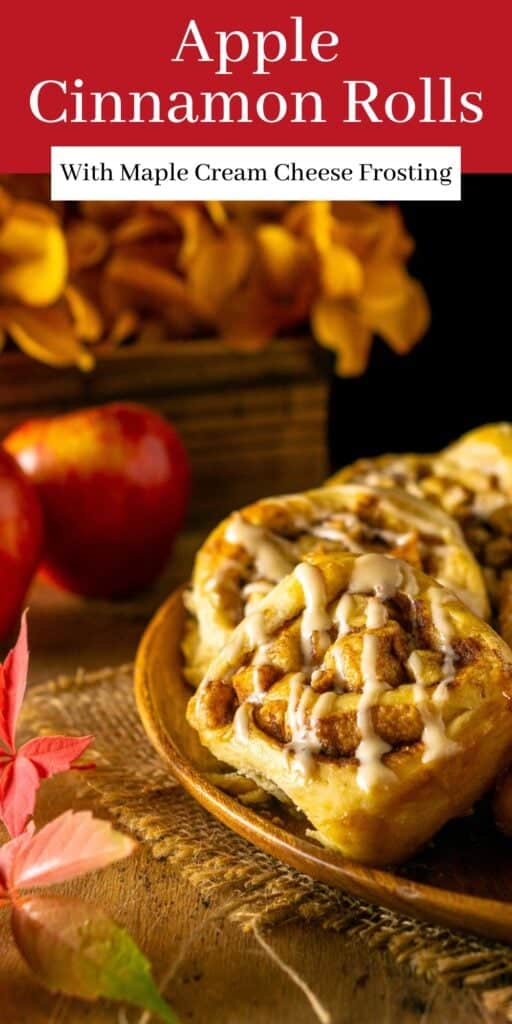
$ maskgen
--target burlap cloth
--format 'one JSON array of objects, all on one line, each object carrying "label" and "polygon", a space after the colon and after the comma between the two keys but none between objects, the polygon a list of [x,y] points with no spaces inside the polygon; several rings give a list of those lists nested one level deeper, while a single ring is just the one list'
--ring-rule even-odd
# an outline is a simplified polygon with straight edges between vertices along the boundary
[{"label": "burlap cloth", "polygon": [[371,947],[382,949],[405,969],[435,984],[470,986],[487,1011],[496,1011],[512,1022],[512,947],[410,920],[385,909],[369,905],[312,880],[259,851],[217,822],[176,784],[146,738],[135,708],[131,665],[92,673],[79,672],[74,678],[63,677],[32,690],[27,697],[24,723],[34,733],[94,734],[95,772],[76,773],[77,784],[91,786],[112,819],[151,847],[154,857],[170,861],[208,900],[217,900],[223,914],[243,927],[273,927],[285,921],[301,919],[320,928],[358,935]]}]

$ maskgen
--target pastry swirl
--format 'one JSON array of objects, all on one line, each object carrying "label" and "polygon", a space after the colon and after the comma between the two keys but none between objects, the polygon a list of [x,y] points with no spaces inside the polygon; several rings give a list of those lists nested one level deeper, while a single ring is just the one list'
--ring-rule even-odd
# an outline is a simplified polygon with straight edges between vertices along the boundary
[{"label": "pastry swirl", "polygon": [[197,554],[187,605],[191,613],[184,642],[185,670],[190,683],[197,684],[240,620],[254,609],[264,596],[308,554],[347,551],[354,553],[375,552],[399,556],[451,588],[477,613],[485,617],[489,611],[483,577],[455,522],[429,503],[403,492],[357,484],[347,484],[298,494],[262,500],[233,514],[215,529]]},{"label": "pastry swirl", "polygon": [[349,481],[376,484],[381,487],[401,487],[416,496],[420,495],[441,507],[458,521],[467,542],[483,570],[498,630],[512,646],[512,425],[508,423],[487,425],[470,432],[437,455],[386,455],[358,461],[337,473],[328,483],[336,485]]},{"label": "pastry swirl", "polygon": [[236,626],[188,705],[187,719],[213,754],[271,791],[289,798],[309,819],[322,842],[356,859],[371,863],[389,863],[407,858],[451,817],[464,813],[487,788],[512,755],[512,654],[502,640],[449,591],[404,561],[374,552],[360,556],[334,552],[309,554]]}]

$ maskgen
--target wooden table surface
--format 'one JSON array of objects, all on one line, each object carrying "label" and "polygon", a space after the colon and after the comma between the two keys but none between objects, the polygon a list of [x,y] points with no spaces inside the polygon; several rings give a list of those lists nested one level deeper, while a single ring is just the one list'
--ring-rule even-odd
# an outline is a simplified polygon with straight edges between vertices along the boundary
[{"label": "wooden table surface", "polygon": [[[195,891],[167,863],[155,861],[148,850],[141,847],[133,857],[100,873],[74,881],[63,889],[93,900],[126,926],[151,960],[156,978],[169,977],[165,992],[183,1022],[198,1024],[314,1024],[316,1018],[302,991],[268,957],[251,934],[243,934],[237,925],[216,920]],[[300,925],[282,926],[266,933],[266,942],[305,980],[330,1013],[333,1024],[468,1024],[497,1022],[500,1018],[484,1015],[473,994],[433,986],[407,975],[385,952],[371,951],[365,941]],[[107,604],[93,605],[65,595],[37,580],[30,596],[31,684],[77,669],[93,669],[132,660],[151,605],[113,609]],[[9,938],[8,912],[0,914],[0,1024],[80,1024],[87,1021],[97,1024],[139,1022],[142,1014],[103,1003],[89,1004],[45,993],[25,968]],[[72,799],[69,775],[43,783],[36,812],[40,824],[68,807]],[[187,577],[200,534],[185,533],[177,546],[165,585],[166,589]],[[94,797],[89,795],[84,805],[94,809]]]}]

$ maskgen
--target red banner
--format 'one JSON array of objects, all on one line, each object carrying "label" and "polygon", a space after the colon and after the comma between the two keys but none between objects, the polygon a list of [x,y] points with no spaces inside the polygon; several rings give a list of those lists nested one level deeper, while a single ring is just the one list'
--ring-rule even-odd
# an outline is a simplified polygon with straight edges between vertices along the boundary
[{"label": "red banner", "polygon": [[207,145],[461,145],[464,172],[512,172],[510,115],[508,3],[491,0],[475,16],[467,2],[438,0],[422,5],[407,0],[339,5],[301,3],[300,7],[261,0],[257,5],[237,5],[220,0],[215,4],[175,7],[161,0],[135,6],[113,0],[89,0],[88,5],[72,6],[63,0],[28,7],[10,0],[3,13],[0,109],[2,129],[1,172],[36,172],[49,170],[50,145]]}]

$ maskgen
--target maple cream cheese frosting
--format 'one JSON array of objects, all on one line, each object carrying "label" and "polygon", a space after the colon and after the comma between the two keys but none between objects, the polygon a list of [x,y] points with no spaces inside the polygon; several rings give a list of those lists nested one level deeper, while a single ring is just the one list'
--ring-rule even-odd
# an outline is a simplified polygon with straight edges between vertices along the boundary
[{"label": "maple cream cheese frosting", "polygon": [[457,520],[472,551],[482,567],[498,630],[508,643],[512,645],[512,425],[508,423],[487,425],[470,432],[437,455],[384,455],[369,459],[361,459],[337,473],[327,484],[336,486],[344,482],[368,483],[382,487],[401,487],[415,496],[421,496],[438,505]]},{"label": "maple cream cheese frosting", "polygon": [[406,858],[452,817],[466,812],[512,757],[512,655],[507,645],[451,592],[407,562],[378,553],[357,555],[332,552],[309,554],[264,597],[234,629],[189,703],[187,718],[216,757],[289,800],[306,815],[322,842],[366,863],[388,863]]},{"label": "maple cream cheese frosting", "polygon": [[371,552],[396,555],[432,575],[455,591],[477,614],[486,617],[489,611],[485,587],[481,572],[456,523],[441,510],[424,500],[399,491],[358,484],[348,484],[299,494],[262,500],[233,514],[216,528],[198,552],[187,602],[189,613],[184,643],[185,671],[190,682],[197,684],[238,623],[255,609],[276,584],[309,554],[344,550],[354,554]]}]

